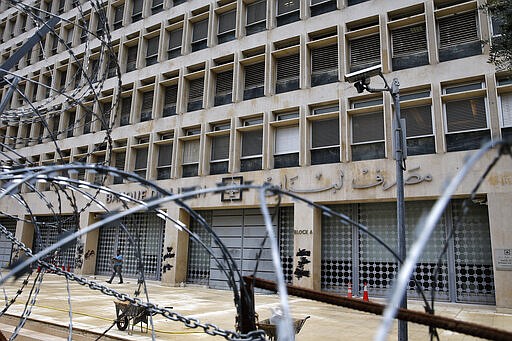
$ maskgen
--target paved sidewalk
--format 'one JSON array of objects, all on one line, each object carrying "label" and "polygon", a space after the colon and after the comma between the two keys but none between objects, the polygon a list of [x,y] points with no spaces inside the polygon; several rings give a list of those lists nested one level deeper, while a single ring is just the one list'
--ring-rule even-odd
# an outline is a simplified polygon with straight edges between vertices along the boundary
[{"label": "paved sidewalk", "polygon": [[[289,297],[293,316],[299,318],[311,316],[297,336],[297,341],[314,340],[371,340],[380,322],[380,317],[343,308],[295,297]],[[150,300],[160,306],[172,306],[177,313],[190,317],[198,318],[202,323],[212,323],[224,329],[234,330],[235,314],[232,292],[209,289],[197,286],[179,287],[168,287],[149,281],[148,286]],[[75,283],[70,283],[73,328],[80,328],[101,333],[111,326],[115,316],[114,299],[101,293]],[[69,327],[69,313],[68,298],[65,279],[52,274],[46,274],[30,318]],[[436,310],[437,314],[506,330],[512,331],[512,314],[495,313],[495,307],[441,303],[437,303]],[[223,338],[206,335],[201,329],[192,329],[185,327],[182,323],[168,320],[158,315],[153,318],[157,340],[223,340]],[[256,310],[261,319],[269,318],[270,308],[278,305],[278,295],[256,294]],[[140,333],[140,327],[135,327],[133,335],[129,335],[127,331],[120,331],[114,326],[107,334],[129,340],[151,340],[151,333]],[[409,340],[429,340],[428,327],[409,323]],[[21,315],[30,292],[30,283],[7,313]],[[137,286],[135,279],[127,279],[124,284],[112,284],[111,287],[132,296]],[[440,340],[474,340],[474,338],[439,329]],[[10,300],[21,285],[21,280],[15,283],[11,282],[5,286],[5,292]],[[409,309],[422,311],[421,302],[409,301]],[[388,340],[397,340],[395,327]],[[106,277],[99,276],[96,281],[105,285]]]}]

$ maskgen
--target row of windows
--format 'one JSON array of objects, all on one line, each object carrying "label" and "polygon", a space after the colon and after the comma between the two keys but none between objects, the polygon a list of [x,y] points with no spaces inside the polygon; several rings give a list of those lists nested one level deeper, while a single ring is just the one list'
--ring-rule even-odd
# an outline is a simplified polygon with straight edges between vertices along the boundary
[{"label": "row of windows", "polygon": [[[346,116],[340,122],[340,109],[338,101],[276,111],[268,114],[251,115],[246,117],[139,136],[114,142],[112,159],[115,167],[132,171],[149,179],[166,179],[172,177],[187,177],[211,174],[223,174],[235,171],[250,171],[271,168],[280,168],[341,162],[344,158],[340,145],[349,145],[350,160],[355,161],[385,158],[387,154],[386,137],[390,135],[391,108],[383,105],[383,96],[379,95],[356,98],[350,101]],[[430,87],[419,88],[401,93],[401,116],[405,118],[408,155],[420,155],[437,153],[436,139],[442,139],[447,152],[478,149],[483,141],[491,139],[490,117],[484,80],[475,79],[460,83],[449,83],[442,86],[441,98],[443,115],[436,116]],[[498,81],[501,132],[493,132],[493,136],[501,135],[505,138],[512,139],[512,78],[505,78]],[[105,161],[106,150],[104,146],[94,146],[94,151],[86,145],[75,150],[71,161],[78,160],[96,163]],[[444,135],[437,134],[435,128],[437,119],[443,119]],[[54,162],[54,152],[43,155],[42,164]],[[18,134],[14,127],[9,127],[1,135],[14,136]],[[59,122],[58,115],[56,120],[49,119],[50,129]],[[272,141],[270,150],[266,150],[264,141]],[[80,159],[89,153],[92,152],[87,160]],[[347,122],[348,130],[340,123]],[[38,156],[31,161],[40,162]],[[173,153],[173,148],[176,144],[178,149]],[[302,124],[306,124],[306,129],[301,129]],[[201,159],[200,155],[206,155],[206,159]],[[306,150],[308,155],[300,156]],[[173,169],[172,164],[180,165]],[[10,144],[6,137],[4,143]]]},{"label": "row of windows", "polygon": [[[392,66],[397,69],[429,64],[426,32],[423,25],[393,29],[391,33],[392,49],[381,50],[378,30],[374,34],[351,40],[347,32],[347,45],[339,38],[336,27],[309,33],[307,37],[297,36],[272,43],[270,54],[266,47],[262,46],[187,67],[181,73],[177,70],[165,73],[166,82],[163,88],[155,87],[153,80],[145,81],[142,102],[145,106],[141,110],[148,115],[122,121],[120,125],[201,109],[299,89],[337,82],[343,69],[351,71],[381,63],[381,51],[392,50]],[[77,62],[68,63],[67,59],[53,68],[33,73],[20,82],[20,88],[30,101],[38,101],[61,92],[73,89],[86,81],[77,70],[84,59],[84,54],[77,54]],[[122,43],[123,48],[119,51],[120,41],[114,42],[114,49],[122,60],[121,72],[129,72],[157,62],[161,59],[163,51],[160,40],[160,31],[156,30],[142,37],[137,33]],[[441,38],[438,51],[440,60],[463,57],[482,53],[477,31],[473,31],[465,40]],[[440,23],[440,36],[457,37],[462,29],[467,34],[472,28],[477,30],[475,9],[450,17],[446,23]],[[116,73],[116,65],[98,52],[92,54],[85,69],[94,82],[100,73],[112,78]],[[12,99],[11,107],[24,106],[23,96],[16,94]],[[162,113],[153,104],[154,97],[165,98]],[[339,55],[345,48],[349,51],[346,67]],[[123,102],[129,102],[134,95],[125,90]],[[141,55],[140,46],[147,49],[145,54]],[[124,90],[131,85],[124,85]]]},{"label": "row of windows", "polygon": [[[424,4],[418,4],[405,9],[388,12],[386,23],[390,34],[381,31],[383,17],[375,16],[346,23],[345,39],[338,38],[341,51],[347,51],[346,58],[342,58],[341,64],[346,61],[346,71],[350,72],[381,63],[383,54],[390,50],[391,70],[397,70],[434,63],[429,56],[429,50],[433,45],[427,42],[437,42],[437,58],[440,62],[480,54],[482,53],[481,40],[482,35],[478,18],[477,1],[469,1],[446,8],[437,9],[433,14],[436,24],[435,30],[427,29],[427,16]],[[126,34],[127,39],[120,45],[119,40],[113,42],[114,49],[118,55],[117,59],[123,65],[122,72],[128,72],[205,48],[214,44],[235,39],[236,8],[218,12],[216,35],[209,35],[209,11],[199,12],[187,19],[182,16],[168,20],[166,25],[157,24],[145,29],[141,36],[139,30]],[[68,24],[57,27],[61,40],[54,36],[44,38],[41,46],[36,46],[28,57],[20,62],[19,67],[35,63],[50,55],[67,50],[65,45],[74,46],[84,43],[88,38],[84,27],[89,26],[90,16],[75,20],[77,25]],[[308,34],[305,41],[312,48],[317,45],[330,44],[338,34],[336,27]],[[10,56],[15,50],[6,50],[0,56],[0,62]],[[380,45],[382,41],[389,41],[389,48]],[[338,63],[338,58],[333,55],[330,62]],[[249,5],[253,6],[260,2],[265,5],[265,1],[260,0]],[[99,20],[95,17],[94,24],[99,25]],[[237,3],[231,3],[226,5],[230,8]],[[92,56],[92,61],[97,60],[99,56]],[[338,53],[339,47],[330,53]],[[102,68],[109,68],[107,62]],[[281,43],[287,45],[292,43]]]}]

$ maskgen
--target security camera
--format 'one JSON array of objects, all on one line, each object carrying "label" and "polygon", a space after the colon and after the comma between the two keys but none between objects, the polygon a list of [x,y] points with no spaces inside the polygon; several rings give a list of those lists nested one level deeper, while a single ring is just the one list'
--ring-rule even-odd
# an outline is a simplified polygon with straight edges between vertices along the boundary
[{"label": "security camera", "polygon": [[344,77],[346,82],[353,83],[361,81],[366,82],[364,81],[374,76],[381,74],[382,66],[381,64],[359,70],[345,75]]}]

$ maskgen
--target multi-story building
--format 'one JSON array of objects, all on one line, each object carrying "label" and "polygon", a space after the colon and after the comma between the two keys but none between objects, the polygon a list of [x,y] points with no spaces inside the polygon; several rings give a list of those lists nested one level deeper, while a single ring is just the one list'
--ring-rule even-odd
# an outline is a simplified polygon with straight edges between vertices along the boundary
[{"label": "multi-story building", "polygon": [[[488,63],[488,47],[480,43],[498,34],[484,12],[479,10],[482,0],[221,0],[217,1],[125,0],[103,2],[114,51],[121,71],[121,87],[109,62],[98,62],[98,40],[72,23],[79,21],[94,33],[100,20],[85,3],[79,16],[72,0],[50,1],[38,0],[35,5],[68,19],[56,27],[63,41],[46,39],[42,45],[50,58],[42,58],[36,49],[21,60],[16,73],[56,88],[70,82],[77,69],[62,42],[68,42],[84,64],[111,70],[91,111],[98,112],[119,96],[116,115],[110,115],[112,147],[102,148],[107,126],[91,118],[81,105],[48,119],[48,129],[54,132],[66,163],[85,159],[89,163],[104,162],[108,153],[113,166],[140,175],[174,192],[215,186],[219,183],[271,183],[350,216],[395,247],[397,240],[395,168],[392,140],[393,102],[389,93],[360,93],[343,79],[345,74],[381,63],[385,79],[399,78],[401,115],[406,119],[407,167],[405,173],[406,227],[408,246],[414,241],[416,224],[441,194],[447,181],[453,177],[484,140],[505,138],[512,134],[512,76]],[[415,271],[416,280],[440,300],[492,304],[504,309],[512,307],[512,272],[505,253],[512,248],[508,222],[512,221],[511,160],[499,161],[466,212],[462,204],[494,156],[489,154],[477,165],[451,201]],[[284,197],[279,208],[270,197],[286,280],[299,286],[344,293],[350,281],[357,293],[367,281],[371,295],[386,295],[396,274],[397,261],[369,236],[307,205]],[[213,287],[226,287],[225,279],[206,251],[190,241],[188,235],[151,213],[138,213],[125,221],[130,231],[139,231],[147,277],[173,285],[183,282],[207,284]],[[199,196],[187,202],[207,220],[233,253],[241,269],[252,270],[265,232],[257,192],[248,191]],[[44,138],[40,124],[32,123],[1,125],[0,131],[5,143],[29,161],[41,165],[59,162],[53,142]],[[105,228],[83,237],[81,273],[108,274],[114,250],[128,245],[121,229]],[[22,219],[2,219],[26,245],[32,245],[34,223],[40,224],[41,234],[50,240],[56,234],[45,223],[51,220],[47,206],[27,190],[24,194],[36,221],[26,220],[27,212],[2,202],[1,210]],[[2,2],[0,58],[4,61],[32,31],[24,14]],[[105,185],[140,200],[152,196],[145,186],[118,177],[109,177]],[[209,242],[209,237],[183,209],[170,203],[163,208]],[[98,220],[104,211],[92,204],[67,224],[86,226]],[[23,80],[19,85],[30,99],[37,103],[51,94]],[[262,277],[273,271],[267,245],[258,266]],[[446,239],[452,231],[438,274],[434,269]],[[124,272],[135,275],[135,259],[128,254]],[[101,193],[105,205],[114,210],[121,203]],[[77,178],[93,182],[95,174],[81,171]],[[11,108],[27,105],[16,95],[12,96]],[[42,69],[42,63],[53,64],[51,77]],[[87,40],[89,53],[78,52]],[[63,215],[73,213],[71,208],[62,207]],[[377,76],[370,85],[380,87]]]}]

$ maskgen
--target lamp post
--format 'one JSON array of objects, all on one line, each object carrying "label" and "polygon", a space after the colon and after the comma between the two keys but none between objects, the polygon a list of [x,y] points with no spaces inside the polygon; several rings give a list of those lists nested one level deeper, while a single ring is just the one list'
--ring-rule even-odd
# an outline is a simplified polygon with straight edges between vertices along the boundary
[{"label": "lamp post", "polygon": [[[350,73],[345,76],[345,81],[353,83],[359,94],[365,91],[374,93],[377,92],[389,92],[393,99],[394,103],[393,136],[393,156],[396,162],[396,185],[397,207],[397,253],[400,259],[398,263],[398,271],[400,271],[401,263],[406,259],[405,224],[405,210],[403,173],[405,169],[405,160],[407,155],[405,137],[405,119],[401,119],[400,110],[399,81],[395,77],[390,87],[382,74],[380,65]],[[408,340],[408,336],[407,321],[398,320],[398,341],[404,341]],[[378,75],[384,80],[385,87],[380,89],[370,87],[370,77]],[[400,304],[400,308],[407,308],[407,292],[405,291]]]}]

